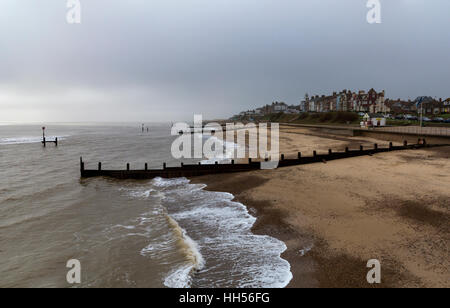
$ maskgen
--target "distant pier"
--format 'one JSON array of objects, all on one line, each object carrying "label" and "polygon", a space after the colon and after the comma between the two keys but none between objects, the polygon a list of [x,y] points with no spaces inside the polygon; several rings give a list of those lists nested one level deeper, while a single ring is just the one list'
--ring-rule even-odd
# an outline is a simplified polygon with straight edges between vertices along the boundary
[{"label": "distant pier", "polygon": [[[102,176],[120,179],[151,179],[157,177],[167,178],[184,177],[191,177],[212,174],[243,172],[262,169],[262,162],[249,159],[247,163],[242,163],[236,164],[234,160],[226,164],[220,164],[216,162],[216,164],[187,164],[181,163],[181,165],[176,167],[167,167],[166,163],[163,164],[162,169],[148,169],[148,164],[146,163],[141,170],[131,170],[129,162],[126,165],[126,170],[103,170],[101,161],[96,169],[86,169],[84,160],[80,157],[80,172],[82,178],[98,177]],[[359,149],[351,149],[347,148],[342,152],[338,152],[331,149],[325,154],[319,154],[314,150],[312,156],[303,156],[301,152],[298,152],[297,157],[293,159],[291,158],[287,159],[284,154],[280,154],[280,159],[278,163],[278,168],[299,165],[324,162],[334,160],[360,156],[371,155],[384,152],[405,150],[426,148],[446,146],[450,146],[450,144],[429,145],[424,139],[419,139],[417,144],[409,144],[405,140],[402,146],[393,146],[392,141],[386,147],[380,147],[377,143],[369,148],[365,148],[361,145]]]}]

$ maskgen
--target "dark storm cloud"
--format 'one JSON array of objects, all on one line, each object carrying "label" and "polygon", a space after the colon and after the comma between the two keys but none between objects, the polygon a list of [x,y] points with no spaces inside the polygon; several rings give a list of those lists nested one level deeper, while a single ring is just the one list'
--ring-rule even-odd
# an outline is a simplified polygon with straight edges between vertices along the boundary
[{"label": "dark storm cloud", "polygon": [[79,26],[66,24],[66,0],[29,1],[3,0],[0,5],[0,121],[29,120],[106,121],[111,120],[142,121],[190,119],[193,112],[202,113],[208,118],[229,116],[236,112],[280,99],[296,105],[305,93],[324,94],[343,89],[386,89],[388,97],[414,97],[420,95],[449,96],[447,85],[450,63],[450,39],[448,35],[450,2],[445,0],[410,0],[382,1],[382,24],[373,25],[366,23],[366,0],[318,1],[313,0],[279,1],[257,0],[128,1],[82,0],[82,22]]}]

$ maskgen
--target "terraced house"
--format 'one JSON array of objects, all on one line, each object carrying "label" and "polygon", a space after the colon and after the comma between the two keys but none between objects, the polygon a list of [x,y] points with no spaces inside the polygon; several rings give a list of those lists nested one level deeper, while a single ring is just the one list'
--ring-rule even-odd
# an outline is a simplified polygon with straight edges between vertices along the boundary
[{"label": "terraced house", "polygon": [[300,103],[300,110],[306,112],[318,112],[341,111],[353,111],[375,113],[384,113],[389,112],[389,108],[385,103],[385,91],[377,92],[372,88],[366,93],[363,89],[357,93],[345,89],[338,93],[333,91],[333,94],[328,96],[323,95],[321,96],[312,96],[310,100],[306,94],[305,100]]}]

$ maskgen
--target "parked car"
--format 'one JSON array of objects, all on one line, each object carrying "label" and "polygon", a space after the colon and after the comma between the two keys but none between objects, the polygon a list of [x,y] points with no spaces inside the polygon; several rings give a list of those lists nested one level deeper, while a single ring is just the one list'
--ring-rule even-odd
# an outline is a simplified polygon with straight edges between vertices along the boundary
[{"label": "parked car", "polygon": [[448,118],[443,122],[446,123],[450,123],[450,118]]},{"label": "parked car", "polygon": [[398,120],[403,120],[404,118],[404,116],[402,115],[399,115],[395,116],[395,119]]},{"label": "parked car", "polygon": [[432,121],[433,122],[444,122],[444,119],[441,117],[435,117],[437,118],[433,118]]},{"label": "parked car", "polygon": [[423,117],[422,120],[422,121],[427,122],[431,122],[431,119],[427,117]]},{"label": "parked car", "polygon": [[418,120],[417,116],[409,115],[405,115],[405,120],[415,121]]}]

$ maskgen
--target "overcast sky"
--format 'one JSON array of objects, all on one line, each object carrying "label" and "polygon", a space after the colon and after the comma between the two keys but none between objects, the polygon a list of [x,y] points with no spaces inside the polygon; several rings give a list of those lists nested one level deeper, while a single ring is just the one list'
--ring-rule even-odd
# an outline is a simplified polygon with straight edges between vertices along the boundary
[{"label": "overcast sky", "polygon": [[0,121],[165,121],[192,120],[195,112],[209,119],[228,117],[245,109],[258,107],[276,100],[297,105],[307,91],[310,95],[325,94],[344,89],[385,89],[388,97],[405,99],[425,95],[448,98],[450,94],[450,0],[381,0],[382,24],[367,24],[368,0],[81,0],[81,24],[67,24],[66,19],[66,0],[0,0]]}]

